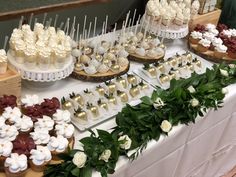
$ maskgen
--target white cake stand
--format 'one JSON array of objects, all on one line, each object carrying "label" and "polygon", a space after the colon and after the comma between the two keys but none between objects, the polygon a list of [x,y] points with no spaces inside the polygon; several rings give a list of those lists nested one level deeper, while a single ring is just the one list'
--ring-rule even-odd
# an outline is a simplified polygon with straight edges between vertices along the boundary
[{"label": "white cake stand", "polygon": [[188,25],[186,25],[178,26],[173,24],[167,27],[161,24],[159,24],[159,22],[154,21],[154,22],[150,20],[152,22],[149,25],[148,24],[148,17],[145,18],[144,15],[141,20],[141,24],[144,19],[144,24],[143,26],[145,27],[148,25],[148,28],[147,29],[149,32],[159,37],[160,37],[168,39],[180,39],[186,37],[188,35],[189,31]]},{"label": "white cake stand", "polygon": [[11,55],[11,51],[10,53],[9,50],[7,54],[10,65],[16,69],[21,75],[22,79],[29,80],[27,81],[42,82],[51,82],[63,79],[67,77],[73,72],[74,66],[73,57],[71,56],[67,59],[68,61],[63,68],[59,69],[57,69],[53,66],[49,66],[51,67],[49,69],[45,71],[41,70],[37,67],[33,69],[31,69],[27,68],[24,64],[20,64],[16,62],[14,57]]}]

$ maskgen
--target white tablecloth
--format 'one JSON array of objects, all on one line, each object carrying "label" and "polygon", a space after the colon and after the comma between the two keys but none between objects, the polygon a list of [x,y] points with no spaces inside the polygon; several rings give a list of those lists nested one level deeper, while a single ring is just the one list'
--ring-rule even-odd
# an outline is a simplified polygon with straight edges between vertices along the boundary
[{"label": "white tablecloth", "polygon": [[[180,125],[173,128],[168,137],[160,137],[159,142],[152,141],[148,144],[147,148],[139,158],[132,162],[130,162],[127,158],[121,157],[118,161],[115,174],[111,175],[113,177],[219,177],[232,168],[236,163],[236,134],[234,131],[234,127],[236,127],[236,113],[234,113],[234,109],[236,106],[236,85],[229,86],[229,93],[226,98],[224,104],[225,106],[217,111],[210,110],[204,118],[198,119],[195,124],[185,125]],[[29,82],[23,84],[22,95],[36,93],[42,98],[55,96],[59,98],[67,95],[73,91],[78,92],[96,85],[95,83],[86,82],[82,82],[71,78],[67,78],[49,86],[31,85]],[[179,51],[188,48],[183,40],[176,40],[174,41],[167,41],[167,47],[168,45],[166,56],[168,57]],[[116,125],[114,119],[110,119],[110,120],[97,126],[96,128],[101,129],[108,130]],[[75,135],[76,141],[75,148],[79,145],[77,140],[89,135],[89,133],[76,131]],[[131,71],[143,66],[140,64],[131,62],[130,72]],[[99,176],[98,172],[94,172],[92,176]]]}]

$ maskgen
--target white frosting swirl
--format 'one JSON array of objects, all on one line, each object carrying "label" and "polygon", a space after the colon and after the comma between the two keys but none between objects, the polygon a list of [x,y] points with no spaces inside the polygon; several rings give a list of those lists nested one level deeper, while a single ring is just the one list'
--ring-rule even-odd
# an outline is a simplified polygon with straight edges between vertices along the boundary
[{"label": "white frosting swirl", "polygon": [[201,33],[197,31],[192,31],[194,32],[191,32],[190,36],[195,39],[202,39],[202,33]]},{"label": "white frosting swirl", "polygon": [[14,125],[10,126],[12,125],[3,125],[3,127],[1,127],[0,132],[0,138],[3,139],[11,141],[15,140],[17,136],[19,133],[17,130],[17,129]]},{"label": "white frosting swirl", "polygon": [[211,23],[208,24],[205,26],[207,30],[217,29],[215,28],[217,27],[213,24],[209,24]]},{"label": "white frosting swirl", "polygon": [[18,172],[26,170],[28,166],[27,165],[27,159],[26,155],[22,154],[23,155],[19,155],[16,153],[12,153],[11,156],[6,159],[4,166],[8,168],[11,173],[18,173]]},{"label": "white frosting swirl", "polygon": [[135,53],[141,56],[145,56],[146,54],[146,52],[144,48],[136,48]]},{"label": "white frosting swirl", "polygon": [[223,44],[223,43],[222,39],[218,38],[214,38],[214,40],[212,42],[213,45],[216,46]]},{"label": "white frosting swirl", "polygon": [[11,142],[8,140],[0,139],[0,156],[2,156],[6,157],[10,156],[11,152],[12,152],[13,146],[12,142]]},{"label": "white frosting swirl", "polygon": [[36,123],[35,124],[35,128],[42,129],[47,129],[48,131],[52,130],[54,126],[54,122],[51,118],[47,116],[43,116],[43,117],[42,119],[38,119]]},{"label": "white frosting swirl", "polygon": [[6,107],[2,115],[5,119],[11,121],[9,122],[14,123],[20,119],[22,114],[19,108],[18,107],[14,107],[13,110],[11,107],[7,107],[7,109]]},{"label": "white frosting swirl", "polygon": [[23,132],[26,132],[30,130],[33,126],[33,122],[30,117],[23,115],[24,116],[15,123],[16,128]]},{"label": "white frosting swirl", "polygon": [[59,135],[60,135],[66,138],[71,138],[73,136],[74,132],[74,126],[72,124],[62,123],[63,124],[58,124],[55,126],[56,134]]},{"label": "white frosting swirl", "polygon": [[[0,116],[0,127],[4,127],[2,126],[7,125],[5,123],[6,119],[2,116]],[[0,129],[1,129],[2,128],[0,128]]]},{"label": "white frosting swirl", "polygon": [[35,128],[33,133],[32,131],[30,134],[32,138],[35,142],[35,144],[39,145],[42,144],[47,144],[49,142],[50,138],[50,137],[49,133],[47,129],[43,129]]},{"label": "white frosting swirl", "polygon": [[232,35],[232,31],[228,30],[223,30],[223,32],[222,33],[228,37],[230,38]]},{"label": "white frosting swirl", "polygon": [[222,53],[226,53],[228,48],[224,45],[221,44],[215,47],[216,52],[217,51]]},{"label": "white frosting swirl", "polygon": [[68,146],[69,143],[67,139],[60,135],[56,136],[58,137],[54,137],[54,136],[50,138],[50,140],[47,146],[48,147],[50,151],[55,151],[59,153],[64,152]]},{"label": "white frosting swirl", "polygon": [[209,32],[205,32],[203,35],[203,37],[210,41],[213,41],[211,40],[215,39],[215,35],[214,34]]},{"label": "white frosting swirl", "polygon": [[38,95],[24,95],[26,96],[21,99],[22,104],[24,104],[26,106],[32,106],[36,104],[39,104],[39,99]]},{"label": "white frosting swirl", "polygon": [[205,47],[210,47],[211,41],[210,41],[206,39],[201,39],[199,42],[199,44],[203,45]]},{"label": "white frosting swirl", "polygon": [[59,124],[61,123],[65,123],[63,122],[67,123],[71,121],[71,115],[69,111],[67,110],[61,110],[59,108],[53,116],[53,120],[57,123]]},{"label": "white frosting swirl", "polygon": [[46,147],[38,145],[36,148],[37,149],[32,149],[30,152],[31,156],[29,158],[32,160],[33,164],[38,165],[38,166],[44,164],[45,162],[49,162],[52,158],[50,150],[49,151],[48,147]]}]

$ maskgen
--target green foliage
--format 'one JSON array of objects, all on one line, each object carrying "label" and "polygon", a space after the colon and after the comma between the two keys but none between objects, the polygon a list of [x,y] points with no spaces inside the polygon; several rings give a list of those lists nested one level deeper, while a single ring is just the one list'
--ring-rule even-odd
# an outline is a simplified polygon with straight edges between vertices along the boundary
[{"label": "green foliage", "polygon": [[[163,120],[167,120],[174,126],[181,124],[188,124],[195,121],[198,116],[203,116],[206,111],[210,109],[218,109],[221,105],[225,96],[222,92],[222,88],[236,82],[236,68],[223,64],[219,65],[214,65],[212,70],[208,69],[207,68],[206,73],[199,75],[193,73],[190,79],[172,80],[170,84],[170,88],[167,90],[156,88],[151,97],[143,97],[140,104],[136,106],[131,106],[127,104],[116,117],[116,126],[111,133],[103,130],[97,130],[97,135],[91,131],[91,135],[80,140],[83,145],[84,152],[87,156],[87,161],[84,168],[78,169],[72,162],[73,155],[79,150],[73,150],[66,154],[59,155],[65,161],[56,165],[49,165],[44,173],[44,176],[49,177],[71,176],[84,177],[91,177],[92,173],[92,169],[99,171],[103,177],[113,173],[119,156],[126,155],[127,157],[127,150],[120,149],[120,143],[124,143],[118,141],[120,135],[128,135],[132,142],[131,148],[128,150],[136,149],[135,153],[131,155],[130,159],[134,160],[146,148],[147,144],[150,140],[158,140],[161,135],[168,135],[168,133],[163,132],[160,126]],[[99,159],[99,157],[107,148],[112,152],[108,162]],[[157,98],[161,99],[165,104],[160,107],[154,107]],[[193,107],[190,101],[194,98],[199,101],[199,105]],[[227,77],[221,75],[220,69],[226,70],[230,75]],[[193,86],[196,92],[192,93],[188,90],[189,86]]]}]

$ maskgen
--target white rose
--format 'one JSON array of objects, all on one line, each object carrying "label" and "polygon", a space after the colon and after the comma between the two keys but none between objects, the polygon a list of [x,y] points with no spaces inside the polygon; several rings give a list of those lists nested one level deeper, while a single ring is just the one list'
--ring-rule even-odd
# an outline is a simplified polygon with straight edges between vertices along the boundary
[{"label": "white rose", "polygon": [[229,66],[231,69],[235,68],[235,64],[229,64]]},{"label": "white rose", "polygon": [[108,158],[109,159],[111,155],[111,151],[108,149],[107,149],[100,155],[99,160],[104,160],[102,161],[108,162]]},{"label": "white rose", "polygon": [[79,168],[83,168],[86,162],[87,158],[86,154],[83,152],[77,152],[74,156],[72,162]]},{"label": "white rose", "polygon": [[196,91],[194,87],[192,86],[190,86],[186,89],[191,93],[195,93]]},{"label": "white rose", "polygon": [[228,93],[228,89],[226,88],[222,88],[222,94],[227,94]]},{"label": "white rose", "polygon": [[162,131],[167,133],[171,130],[172,126],[170,122],[166,120],[163,120],[160,127],[161,127]]},{"label": "white rose", "polygon": [[154,108],[156,109],[160,108],[165,105],[161,98],[158,97],[154,103],[153,104]]},{"label": "white rose", "polygon": [[121,148],[126,150],[130,148],[131,146],[132,140],[127,136],[129,135],[125,135],[121,136],[118,140],[119,141],[123,141],[124,140],[126,141],[122,144],[120,144],[120,146]]},{"label": "white rose", "polygon": [[220,68],[220,72],[222,76],[228,77],[229,76],[228,71],[221,69]]},{"label": "white rose", "polygon": [[195,98],[194,98],[190,101],[193,108],[194,107],[195,107],[199,105],[199,101]]}]

